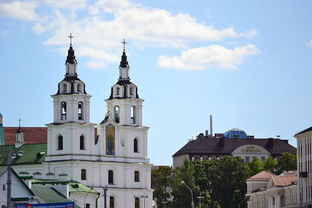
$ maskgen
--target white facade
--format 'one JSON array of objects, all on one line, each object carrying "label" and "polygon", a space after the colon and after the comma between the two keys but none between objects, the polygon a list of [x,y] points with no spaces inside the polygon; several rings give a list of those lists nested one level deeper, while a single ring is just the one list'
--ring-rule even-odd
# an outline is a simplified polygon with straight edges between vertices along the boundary
[{"label": "white facade", "polygon": [[[77,71],[77,63],[71,45],[67,57],[65,78],[58,85],[58,92],[52,96],[54,105],[54,116],[53,123],[47,124],[48,130],[48,135],[47,154],[43,165],[33,166],[15,166],[17,172],[28,171],[31,175],[39,171],[42,175],[36,177],[41,178],[64,179],[64,176],[93,188],[97,191],[101,193],[98,203],[98,207],[104,207],[103,189],[106,185],[108,187],[107,196],[107,208],[152,208],[151,169],[151,165],[147,156],[147,141],[148,127],[142,126],[142,104],[143,100],[138,97],[136,85],[130,82],[129,73],[129,68],[125,51],[123,54],[121,64],[119,68],[120,74],[118,81],[112,88],[112,95],[106,100],[108,109],[105,119],[98,125],[90,123],[90,100],[91,96],[86,93],[85,88],[85,84],[78,78]],[[83,195],[79,196],[76,194],[69,197],[75,199],[77,204],[82,207],[88,203],[91,207],[95,207],[94,199],[90,196]],[[116,112],[116,106],[118,106],[118,112]]]},{"label": "white facade", "polygon": [[250,161],[254,158],[257,158],[263,160],[267,159],[270,155],[270,152],[269,152],[264,148],[258,145],[254,145],[250,144],[252,145],[244,145],[239,147],[232,152],[231,155],[242,158],[245,162],[249,162]]},{"label": "white facade", "polygon": [[298,180],[299,180],[298,186],[299,192],[299,203],[303,206],[312,205],[312,132],[311,128],[308,129],[295,135],[295,137],[297,140],[297,166],[299,174]]}]

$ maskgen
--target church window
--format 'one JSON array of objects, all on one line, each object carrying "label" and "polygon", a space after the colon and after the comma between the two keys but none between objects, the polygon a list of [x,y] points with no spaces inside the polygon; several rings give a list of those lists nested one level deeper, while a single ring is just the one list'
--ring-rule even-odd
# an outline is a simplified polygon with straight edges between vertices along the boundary
[{"label": "church window", "polygon": [[138,153],[138,140],[139,139],[135,138],[133,143],[134,147],[134,152],[137,153]]},{"label": "church window", "polygon": [[131,123],[134,124],[135,124],[136,120],[135,117],[135,106],[131,106]]},{"label": "church window", "polygon": [[140,208],[140,198],[139,197],[135,197],[135,208]]},{"label": "church window", "polygon": [[115,198],[112,196],[110,196],[109,203],[109,208],[115,208]]},{"label": "church window", "polygon": [[81,169],[81,180],[86,180],[87,176],[87,173],[86,169]]},{"label": "church window", "polygon": [[80,93],[81,93],[82,89],[81,91],[81,84],[77,84],[77,92]]},{"label": "church window", "polygon": [[66,102],[61,102],[61,120],[66,120],[67,113],[67,109]]},{"label": "church window", "polygon": [[106,126],[106,154],[109,155],[115,155],[115,127],[112,125],[110,124]]},{"label": "church window", "polygon": [[135,182],[139,182],[140,180],[140,172],[138,171],[134,171],[134,180]]},{"label": "church window", "polygon": [[57,141],[57,150],[63,150],[63,136],[61,135],[59,135]]},{"label": "church window", "polygon": [[78,102],[78,120],[83,120],[83,102]]},{"label": "church window", "polygon": [[114,174],[112,170],[109,170],[108,173],[108,184],[114,184]]},{"label": "church window", "polygon": [[116,95],[119,95],[120,93],[120,88],[118,86],[116,89]]},{"label": "church window", "polygon": [[90,208],[90,204],[88,203],[86,203],[86,208]]},{"label": "church window", "polygon": [[133,87],[130,87],[130,95],[133,95]]},{"label": "church window", "polygon": [[115,122],[118,123],[120,122],[120,107],[118,106],[114,106],[114,114]]},{"label": "church window", "polygon": [[80,138],[80,150],[85,150],[85,139],[83,135],[81,135]]},{"label": "church window", "polygon": [[65,93],[67,92],[67,84],[64,83],[63,86],[63,91],[62,89],[63,93]]}]

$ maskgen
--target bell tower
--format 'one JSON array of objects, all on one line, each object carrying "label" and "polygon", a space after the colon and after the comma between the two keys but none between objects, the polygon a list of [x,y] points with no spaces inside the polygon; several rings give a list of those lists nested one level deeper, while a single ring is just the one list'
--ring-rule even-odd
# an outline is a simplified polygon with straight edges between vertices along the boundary
[{"label": "bell tower", "polygon": [[48,152],[46,160],[64,160],[67,155],[71,155],[72,159],[75,155],[87,154],[91,152],[92,140],[94,137],[94,128],[95,124],[90,123],[90,101],[91,95],[87,94],[85,83],[78,78],[77,67],[78,63],[75,56],[75,52],[72,45],[73,36],[70,33],[70,43],[67,56],[65,63],[65,72],[64,79],[58,83],[58,89],[55,95],[51,95],[53,102],[54,116],[53,123],[47,125],[48,127]]}]

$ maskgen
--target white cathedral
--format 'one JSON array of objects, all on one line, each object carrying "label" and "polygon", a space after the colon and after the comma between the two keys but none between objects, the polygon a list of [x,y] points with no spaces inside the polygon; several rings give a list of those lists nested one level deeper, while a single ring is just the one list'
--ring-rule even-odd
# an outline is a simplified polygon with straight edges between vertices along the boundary
[{"label": "white cathedral", "polygon": [[[130,81],[129,72],[129,66],[124,46],[119,69],[119,77],[117,83],[112,86],[110,97],[106,100],[107,106],[106,116],[100,124],[90,123],[90,101],[91,95],[87,94],[85,83],[78,78],[77,63],[72,45],[70,44],[65,65],[66,67],[65,78],[58,83],[57,93],[51,96],[53,100],[54,116],[53,122],[47,125],[48,129],[47,150],[44,162],[36,165],[20,165],[13,167],[16,172],[26,171],[30,173],[39,172],[49,176],[53,179],[62,179],[65,175],[71,180],[81,183],[100,193],[100,196],[92,193],[88,196],[74,194],[69,196],[79,207],[95,207],[94,202],[98,200],[98,207],[104,207],[104,201],[107,201],[107,208],[152,208],[151,165],[147,155],[147,136],[149,127],[142,125],[142,100],[138,95],[137,86]],[[104,190],[108,191],[107,196],[103,201]]]}]

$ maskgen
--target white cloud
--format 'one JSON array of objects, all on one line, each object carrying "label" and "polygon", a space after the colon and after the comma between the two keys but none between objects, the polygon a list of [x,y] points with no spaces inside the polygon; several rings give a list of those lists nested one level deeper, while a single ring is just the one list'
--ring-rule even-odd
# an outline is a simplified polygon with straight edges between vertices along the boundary
[{"label": "white cloud", "polygon": [[306,45],[311,48],[312,48],[312,40],[310,40]]},{"label": "white cloud", "polygon": [[158,65],[163,68],[175,69],[182,70],[204,70],[210,67],[216,67],[227,68],[232,69],[237,67],[242,61],[244,57],[256,54],[260,53],[259,52],[255,45],[250,44],[242,47],[237,47],[233,49],[228,49],[222,46],[217,45],[213,45],[206,47],[195,48],[183,51],[180,56],[171,57],[164,55],[160,56],[158,60]]},{"label": "white cloud", "polygon": [[34,21],[38,19],[37,15],[36,14],[35,9],[37,6],[35,2],[31,2],[13,1],[15,2],[1,3],[0,4],[0,16],[5,16],[26,21]]},{"label": "white cloud", "polygon": [[54,8],[71,9],[81,9],[86,8],[86,0],[43,0],[43,2]]},{"label": "white cloud", "polygon": [[[45,33],[49,35],[48,39],[44,43],[48,45],[52,45],[62,48],[66,42],[66,38],[69,33],[74,33],[74,44],[75,49],[78,47],[82,49],[80,56],[88,57],[92,61],[100,61],[96,64],[89,64],[89,66],[104,66],[110,63],[119,61],[115,57],[119,57],[121,47],[120,42],[124,37],[135,46],[146,47],[186,48],[193,43],[201,43],[205,44],[209,41],[220,41],[226,38],[250,38],[256,35],[256,31],[252,30],[241,32],[237,31],[233,28],[223,28],[219,29],[199,22],[193,17],[185,13],[174,14],[162,9],[150,8],[134,3],[128,0],[98,0],[95,2],[83,0],[35,0],[39,5],[32,3],[27,4],[19,1],[8,4],[0,4],[0,10],[6,7],[7,16],[13,16],[19,12],[9,12],[13,6],[17,11],[25,8],[29,17],[24,19],[33,20],[33,30],[39,34]],[[34,12],[38,9],[38,15]],[[19,16],[22,20],[22,15]]]}]

